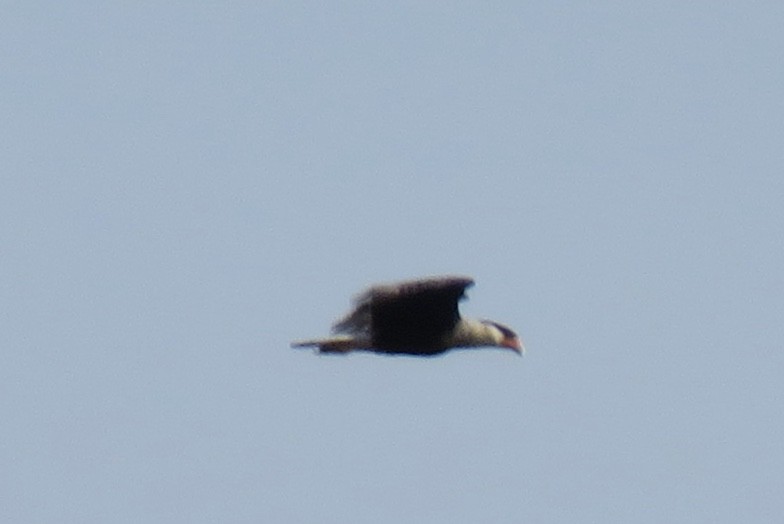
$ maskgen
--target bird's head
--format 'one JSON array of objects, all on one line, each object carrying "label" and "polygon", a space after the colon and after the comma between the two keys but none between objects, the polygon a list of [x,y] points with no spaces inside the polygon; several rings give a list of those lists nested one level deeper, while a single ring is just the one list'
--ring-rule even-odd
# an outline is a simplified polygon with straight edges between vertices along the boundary
[{"label": "bird's head", "polygon": [[524,355],[525,349],[521,341],[516,333],[508,327],[502,324],[488,320],[482,320],[481,322],[486,328],[493,342],[494,346],[512,350],[521,355]]}]

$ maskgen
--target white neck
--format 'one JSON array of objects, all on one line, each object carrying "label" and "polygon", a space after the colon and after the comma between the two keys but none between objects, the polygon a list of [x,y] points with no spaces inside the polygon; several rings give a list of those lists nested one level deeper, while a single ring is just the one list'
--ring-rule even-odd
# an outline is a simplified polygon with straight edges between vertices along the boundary
[{"label": "white neck", "polygon": [[447,344],[452,347],[466,347],[497,346],[503,341],[503,334],[495,327],[477,320],[471,319],[461,319],[456,326]]}]

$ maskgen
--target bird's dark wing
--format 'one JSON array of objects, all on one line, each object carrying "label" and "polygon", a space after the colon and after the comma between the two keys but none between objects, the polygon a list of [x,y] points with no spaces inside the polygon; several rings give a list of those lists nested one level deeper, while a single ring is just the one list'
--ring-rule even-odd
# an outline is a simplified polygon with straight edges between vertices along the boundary
[{"label": "bird's dark wing", "polygon": [[371,298],[369,293],[365,293],[355,299],[355,304],[353,310],[332,325],[332,332],[338,334],[361,334],[369,336],[371,332]]},{"label": "bird's dark wing", "polygon": [[360,300],[357,307],[369,307],[374,345],[382,349],[417,348],[438,350],[445,334],[452,330],[460,318],[457,302],[464,296],[465,289],[473,284],[473,280],[466,277],[440,277],[404,282],[398,284],[371,288]]}]

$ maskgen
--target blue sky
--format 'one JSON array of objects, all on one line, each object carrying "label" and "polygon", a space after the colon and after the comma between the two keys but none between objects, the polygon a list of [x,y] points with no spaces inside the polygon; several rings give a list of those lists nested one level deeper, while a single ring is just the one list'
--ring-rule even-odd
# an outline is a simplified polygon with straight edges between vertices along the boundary
[{"label": "blue sky", "polygon": [[[661,2],[650,4],[601,1],[540,3],[263,3],[138,5],[9,3],[0,18],[2,181],[0,196],[0,285],[3,295],[0,364],[0,488],[2,521],[16,522],[780,522],[783,516],[784,226],[783,6],[778,2]],[[470,274],[478,281],[462,311],[508,324],[520,332],[529,352],[523,360],[500,350],[463,351],[432,359],[360,355],[325,357],[288,348],[290,340],[325,334],[354,294],[370,283],[440,273]]]}]

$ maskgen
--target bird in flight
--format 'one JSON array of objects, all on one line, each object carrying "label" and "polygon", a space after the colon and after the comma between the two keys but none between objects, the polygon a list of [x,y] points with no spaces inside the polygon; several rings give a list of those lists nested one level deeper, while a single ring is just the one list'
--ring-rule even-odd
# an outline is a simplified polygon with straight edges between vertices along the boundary
[{"label": "bird in flight", "polygon": [[494,321],[461,318],[457,304],[465,295],[465,289],[475,284],[470,277],[446,276],[420,279],[373,286],[355,298],[353,308],[347,315],[332,326],[332,337],[292,342],[292,347],[316,347],[320,353],[343,354],[355,351],[422,356],[438,355],[455,348],[496,347],[510,349],[522,355],[524,348],[515,331]]}]

